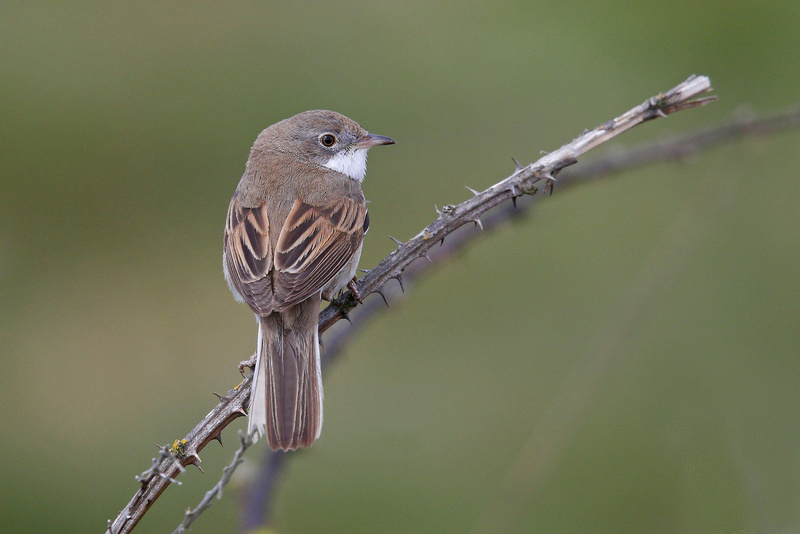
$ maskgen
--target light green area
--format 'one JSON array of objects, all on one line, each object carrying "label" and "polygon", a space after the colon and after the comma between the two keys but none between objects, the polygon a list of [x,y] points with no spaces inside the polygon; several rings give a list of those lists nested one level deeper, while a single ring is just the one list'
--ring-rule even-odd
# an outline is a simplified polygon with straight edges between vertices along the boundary
[{"label": "light green area", "polygon": [[[3,1],[0,5],[0,314],[1,532],[101,532],[137,489],[133,477],[148,466],[158,444],[182,437],[216,402],[211,393],[237,384],[236,364],[254,351],[256,329],[249,311],[232,300],[221,274],[221,243],[225,211],[255,135],[271,123],[305,109],[333,108],[399,143],[372,151],[365,187],[372,221],[361,264],[368,269],[394,248],[388,234],[405,240],[433,220],[435,205],[459,202],[512,172],[511,154],[526,163],[694,73],[710,76],[720,101],[636,128],[598,152],[704,128],[738,114],[781,110],[800,98],[800,2],[598,2],[52,3]],[[277,532],[790,532],[800,528],[800,132],[742,141],[675,164],[654,166],[552,195],[531,216],[486,238],[412,287],[407,299],[370,324],[325,377],[325,424],[320,442],[288,463],[274,507]],[[136,532],[170,532],[213,483],[235,448],[240,420],[202,454],[205,476],[192,469],[160,500]],[[193,528],[194,534],[236,531],[245,471]],[[250,462],[260,458],[262,444],[247,452]]]}]

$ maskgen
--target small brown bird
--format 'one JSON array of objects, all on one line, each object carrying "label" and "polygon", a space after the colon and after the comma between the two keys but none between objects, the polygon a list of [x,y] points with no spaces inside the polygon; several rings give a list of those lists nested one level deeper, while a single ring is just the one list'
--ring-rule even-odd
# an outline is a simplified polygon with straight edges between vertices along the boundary
[{"label": "small brown bird", "polygon": [[304,112],[270,126],[259,134],[251,150],[244,173],[230,203],[225,227],[223,261],[225,276],[236,299],[247,303],[255,313],[259,328],[257,351],[249,363],[255,363],[249,410],[248,433],[257,437],[266,433],[271,450],[291,450],[312,445],[320,433],[322,422],[322,389],[318,334],[318,324],[321,298],[330,300],[354,279],[369,219],[361,184],[366,172],[367,152],[370,147],[395,143],[393,139],[368,133],[352,120],[336,112],[317,110]]}]

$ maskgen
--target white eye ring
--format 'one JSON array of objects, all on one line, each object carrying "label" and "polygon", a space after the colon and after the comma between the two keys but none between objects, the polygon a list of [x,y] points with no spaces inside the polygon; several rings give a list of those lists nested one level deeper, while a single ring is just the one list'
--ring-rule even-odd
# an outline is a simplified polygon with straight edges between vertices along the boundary
[{"label": "white eye ring", "polygon": [[319,143],[324,147],[329,148],[333,146],[337,143],[337,139],[335,135],[331,133],[326,132],[326,133],[321,134],[318,138]]}]

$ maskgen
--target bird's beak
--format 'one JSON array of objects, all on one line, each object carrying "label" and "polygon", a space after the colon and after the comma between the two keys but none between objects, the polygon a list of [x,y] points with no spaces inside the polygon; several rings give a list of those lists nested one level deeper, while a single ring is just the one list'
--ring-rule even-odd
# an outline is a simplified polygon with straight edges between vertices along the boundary
[{"label": "bird's beak", "polygon": [[395,144],[395,140],[391,138],[384,136],[373,134],[368,133],[360,138],[353,146],[358,149],[367,149],[374,146],[384,145]]}]

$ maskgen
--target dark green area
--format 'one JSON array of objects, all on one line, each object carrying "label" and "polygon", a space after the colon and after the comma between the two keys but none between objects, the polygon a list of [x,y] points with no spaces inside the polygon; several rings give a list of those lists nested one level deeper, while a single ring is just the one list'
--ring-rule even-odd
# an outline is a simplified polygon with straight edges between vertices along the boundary
[{"label": "dark green area", "polygon": [[[739,113],[762,113],[785,108],[800,98],[800,3],[786,2],[620,3],[595,2],[55,3],[0,2],[0,325],[2,532],[101,532],[137,489],[133,477],[148,466],[156,447],[182,437],[216,402],[211,393],[237,384],[236,364],[254,350],[256,329],[249,311],[232,300],[220,269],[224,214],[257,132],[276,121],[309,108],[334,108],[398,145],[372,151],[365,188],[372,220],[361,263],[368,269],[393,249],[389,234],[405,240],[433,220],[435,207],[458,202],[510,174],[512,154],[525,163],[696,73],[710,76],[720,101],[636,128],[597,153],[707,127]],[[540,204],[535,214],[483,239],[412,287],[408,298],[369,325],[325,376],[325,423],[321,441],[289,462],[274,505],[276,529],[283,532],[780,532],[800,530],[800,132],[736,142],[678,164],[657,165],[559,193]],[[170,532],[215,481],[233,453],[241,421],[202,454],[205,476],[192,469],[160,500],[136,532]],[[242,490],[251,464],[191,532],[236,532]],[[251,463],[264,452],[261,444],[247,452]]]}]

